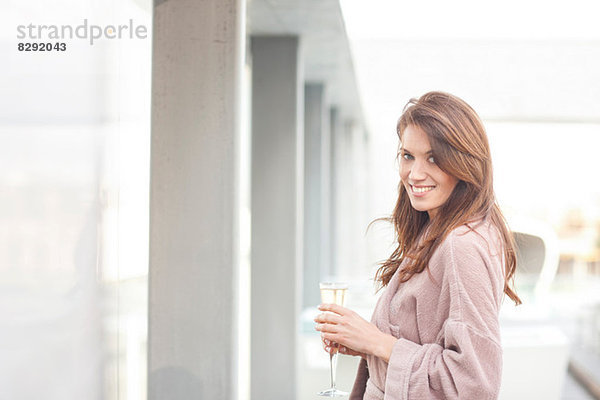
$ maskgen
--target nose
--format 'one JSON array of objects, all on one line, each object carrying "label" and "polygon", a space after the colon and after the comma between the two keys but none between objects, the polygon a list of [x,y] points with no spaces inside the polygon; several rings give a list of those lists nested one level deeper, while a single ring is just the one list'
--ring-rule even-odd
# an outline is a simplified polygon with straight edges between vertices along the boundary
[{"label": "nose", "polygon": [[416,161],[412,163],[410,171],[408,176],[410,180],[414,181],[418,181],[423,180],[426,178],[426,167],[423,163],[423,162],[419,160],[414,160]]}]

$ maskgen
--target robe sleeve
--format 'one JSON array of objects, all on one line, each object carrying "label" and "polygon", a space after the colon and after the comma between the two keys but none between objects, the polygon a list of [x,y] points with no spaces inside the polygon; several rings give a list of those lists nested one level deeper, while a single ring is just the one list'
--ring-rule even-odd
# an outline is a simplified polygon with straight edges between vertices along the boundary
[{"label": "robe sleeve", "polygon": [[364,395],[366,387],[367,380],[369,379],[369,373],[366,360],[363,358],[361,358],[358,368],[357,373],[353,387],[348,400],[363,400]]},{"label": "robe sleeve", "polygon": [[[448,307],[448,318],[444,321],[436,343],[417,344],[404,338],[398,339],[393,348],[388,365],[385,387],[385,400],[440,399],[497,399],[500,387],[502,364],[502,352],[498,320],[499,304],[498,300],[503,290],[502,264],[490,254],[489,247],[474,239],[472,234],[460,236],[451,234],[441,245],[436,268],[440,268],[444,275],[443,284],[449,286]],[[428,316],[420,316],[425,322]]]}]

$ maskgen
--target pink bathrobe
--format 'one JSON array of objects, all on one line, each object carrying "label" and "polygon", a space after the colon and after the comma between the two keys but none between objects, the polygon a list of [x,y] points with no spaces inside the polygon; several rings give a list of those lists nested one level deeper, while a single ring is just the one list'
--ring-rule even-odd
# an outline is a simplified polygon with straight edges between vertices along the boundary
[{"label": "pink bathrobe", "polygon": [[472,224],[474,232],[463,226],[452,231],[436,250],[429,263],[429,269],[435,281],[431,280],[426,270],[400,285],[398,272],[392,278],[376,305],[371,321],[383,332],[398,338],[393,348],[389,364],[373,355],[361,360],[350,400],[449,399],[476,400],[497,399],[501,381],[502,359],[498,317],[503,295],[504,282],[502,245],[498,231],[488,222],[478,224]]}]

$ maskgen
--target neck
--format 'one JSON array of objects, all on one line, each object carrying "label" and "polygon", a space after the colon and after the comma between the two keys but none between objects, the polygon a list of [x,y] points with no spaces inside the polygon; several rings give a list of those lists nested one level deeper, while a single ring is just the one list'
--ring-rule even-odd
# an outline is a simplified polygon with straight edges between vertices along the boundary
[{"label": "neck", "polygon": [[435,209],[429,210],[428,213],[430,221],[434,219],[438,213],[438,209],[437,208]]}]

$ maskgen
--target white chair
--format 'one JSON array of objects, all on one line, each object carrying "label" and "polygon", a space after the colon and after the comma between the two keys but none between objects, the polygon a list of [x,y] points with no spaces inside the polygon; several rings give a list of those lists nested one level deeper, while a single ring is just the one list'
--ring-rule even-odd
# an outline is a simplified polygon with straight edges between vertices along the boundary
[{"label": "white chair", "polygon": [[548,298],[552,282],[556,274],[559,258],[558,240],[552,229],[541,223],[529,221],[511,222],[518,249],[517,269],[515,283],[523,304],[516,308],[510,298],[505,298],[501,313],[501,331],[504,354],[503,375],[499,399],[560,399],[568,363],[569,351],[569,340],[561,329],[552,323]]}]

